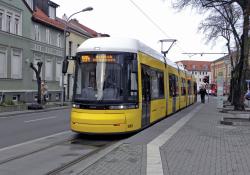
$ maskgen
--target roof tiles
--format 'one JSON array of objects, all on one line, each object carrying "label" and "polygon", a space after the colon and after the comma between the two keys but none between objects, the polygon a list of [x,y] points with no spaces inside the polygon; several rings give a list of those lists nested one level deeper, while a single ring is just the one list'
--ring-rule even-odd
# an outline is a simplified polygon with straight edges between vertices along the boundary
[{"label": "roof tiles", "polygon": [[176,62],[179,63],[181,62],[188,71],[208,71],[212,70],[210,68],[211,62],[209,61],[201,61],[187,60],[184,60]]},{"label": "roof tiles", "polygon": [[33,16],[32,16],[34,20],[44,23],[51,26],[59,29],[64,30],[64,24],[54,19],[48,17],[41,9],[38,8],[37,7],[33,13]]}]

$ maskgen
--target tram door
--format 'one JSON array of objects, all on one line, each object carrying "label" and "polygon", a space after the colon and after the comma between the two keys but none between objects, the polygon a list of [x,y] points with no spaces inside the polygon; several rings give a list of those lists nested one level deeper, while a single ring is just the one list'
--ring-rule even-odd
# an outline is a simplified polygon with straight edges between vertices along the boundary
[{"label": "tram door", "polygon": [[150,98],[151,100],[150,93],[150,76],[148,70],[146,66],[142,66],[141,76],[142,78],[142,128],[150,123]]}]

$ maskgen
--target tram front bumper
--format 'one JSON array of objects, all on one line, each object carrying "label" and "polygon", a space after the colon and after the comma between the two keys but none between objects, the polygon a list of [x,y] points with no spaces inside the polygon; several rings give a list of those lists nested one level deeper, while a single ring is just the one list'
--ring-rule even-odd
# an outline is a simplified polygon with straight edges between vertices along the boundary
[{"label": "tram front bumper", "polygon": [[126,119],[126,117],[124,113],[101,113],[103,114],[97,113],[92,113],[82,112],[72,111],[71,114],[71,129],[76,132],[89,133],[112,133],[125,132],[127,128]]}]

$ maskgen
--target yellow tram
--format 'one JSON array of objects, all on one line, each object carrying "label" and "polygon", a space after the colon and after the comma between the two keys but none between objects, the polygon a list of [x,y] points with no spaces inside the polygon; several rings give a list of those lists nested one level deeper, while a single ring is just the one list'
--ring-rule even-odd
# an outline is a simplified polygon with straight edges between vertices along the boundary
[{"label": "yellow tram", "polygon": [[190,73],[169,60],[165,59],[162,55],[152,49],[139,41],[134,39],[105,37],[101,38],[91,38],[82,43],[77,50],[77,55],[73,93],[73,102],[71,114],[71,129],[76,132],[85,133],[121,133],[135,131],[142,129],[155,122],[195,102],[195,80]]}]

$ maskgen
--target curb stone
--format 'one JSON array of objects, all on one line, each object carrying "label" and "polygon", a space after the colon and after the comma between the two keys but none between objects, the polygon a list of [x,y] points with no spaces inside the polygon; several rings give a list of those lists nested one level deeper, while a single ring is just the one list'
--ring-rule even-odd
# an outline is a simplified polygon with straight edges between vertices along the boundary
[{"label": "curb stone", "polygon": [[66,109],[71,107],[69,106],[62,106],[60,107],[54,107],[48,108],[37,110],[28,110],[20,111],[8,112],[4,112],[0,114],[0,118],[3,117],[14,116],[24,114],[38,113],[50,111],[55,110]]}]

